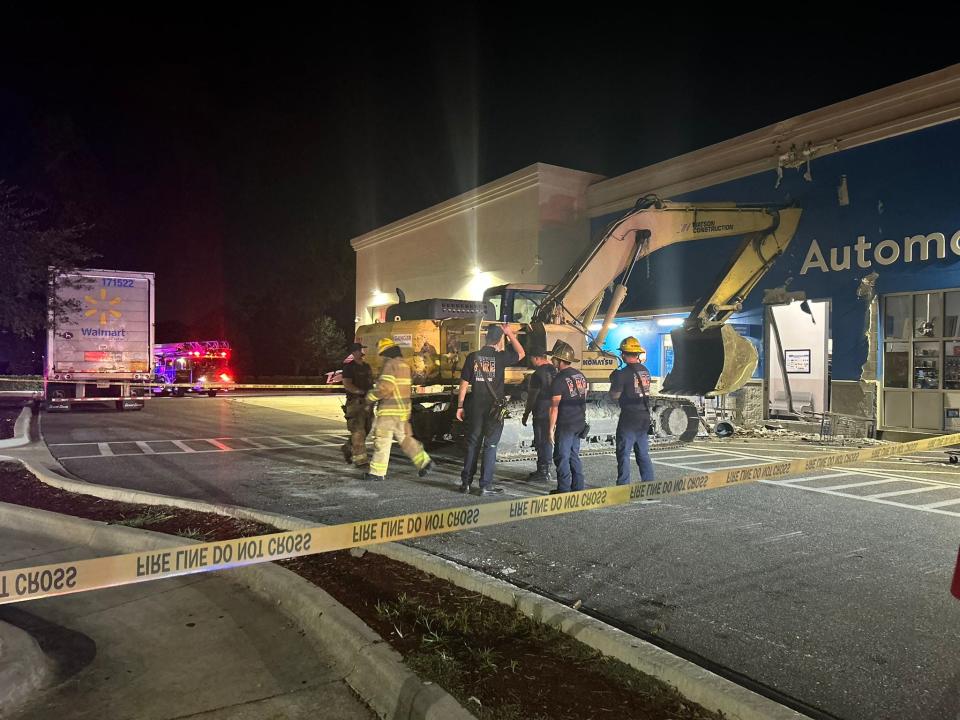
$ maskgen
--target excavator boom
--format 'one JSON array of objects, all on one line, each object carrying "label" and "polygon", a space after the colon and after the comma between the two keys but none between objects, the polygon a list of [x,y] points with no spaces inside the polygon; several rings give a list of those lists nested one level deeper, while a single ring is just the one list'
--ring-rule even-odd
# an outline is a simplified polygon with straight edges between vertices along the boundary
[{"label": "excavator boom", "polygon": [[733,391],[750,379],[758,359],[752,345],[724,323],[732,313],[742,308],[742,302],[792,240],[802,211],[797,208],[769,205],[742,205],[726,203],[691,204],[662,201],[652,195],[641,199],[630,213],[612,223],[589,251],[547,294],[537,319],[543,322],[571,322],[583,325],[585,317],[596,312],[597,300],[612,283],[616,286],[601,330],[594,343],[600,346],[624,296],[631,271],[637,261],[674,244],[724,237],[744,236],[744,240],[714,284],[712,291],[697,303],[681,330],[673,331],[674,367],[664,384],[664,391],[689,395],[715,395]]}]

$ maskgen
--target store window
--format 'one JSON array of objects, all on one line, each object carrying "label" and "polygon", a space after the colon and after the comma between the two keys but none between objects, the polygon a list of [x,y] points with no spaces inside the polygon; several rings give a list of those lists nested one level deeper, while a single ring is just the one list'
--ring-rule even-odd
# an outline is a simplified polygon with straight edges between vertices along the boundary
[{"label": "store window", "polygon": [[944,364],[943,385],[945,390],[960,390],[960,342],[952,341],[944,342],[944,356],[943,360]]},{"label": "store window", "polygon": [[958,424],[953,418],[960,418],[960,290],[952,290],[897,294],[884,297],[882,305],[883,353],[882,387],[883,391],[883,427],[930,431],[956,428]]},{"label": "store window", "polygon": [[945,293],[944,331],[944,337],[960,337],[960,323],[957,322],[960,320],[960,291],[951,291]]},{"label": "store window", "polygon": [[884,359],[884,387],[908,389],[909,385],[909,374],[910,344],[903,342],[886,342],[885,346]]},{"label": "store window", "polygon": [[922,293],[914,296],[914,337],[918,338],[937,337],[941,336],[941,315],[939,307],[940,293]]},{"label": "store window", "polygon": [[910,327],[911,323],[910,296],[894,296],[886,298],[884,317],[884,336],[889,339],[896,338],[911,338]]}]

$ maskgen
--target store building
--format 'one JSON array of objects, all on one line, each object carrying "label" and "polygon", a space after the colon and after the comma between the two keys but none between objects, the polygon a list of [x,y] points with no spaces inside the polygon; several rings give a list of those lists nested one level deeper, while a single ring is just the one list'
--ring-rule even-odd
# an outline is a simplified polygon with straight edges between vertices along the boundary
[{"label": "store building", "polygon": [[357,325],[383,321],[385,308],[398,301],[397,287],[411,300],[438,298],[481,299],[484,289],[504,283],[545,284],[555,282],[567,269],[588,241],[590,231],[586,205],[586,188],[603,176],[539,163],[350,241],[357,255],[356,316]]},{"label": "store building", "polygon": [[[542,191],[524,190],[541,200],[510,217],[491,205],[476,216],[486,218],[469,237],[452,224],[445,239],[434,239],[424,223],[440,206],[353,241],[358,257],[357,315],[363,323],[373,318],[372,289],[416,284],[419,292],[408,297],[478,297],[484,288],[468,286],[477,258],[496,267],[496,281],[483,282],[484,287],[506,282],[553,282],[605,227],[649,192],[676,201],[795,204],[804,210],[791,245],[732,320],[735,329],[755,343],[762,360],[754,381],[736,398],[742,421],[789,411],[830,412],[871,419],[879,430],[928,433],[960,430],[960,167],[960,65],[766,127],[755,132],[612,179],[541,165],[564,180],[561,206],[569,209],[559,226],[544,208]],[[738,239],[713,240],[671,246],[643,261],[631,277],[629,292],[606,346],[613,349],[624,335],[636,335],[647,348],[650,371],[662,378],[673,361],[668,332],[714,281],[711,271],[728,260]],[[414,260],[464,242],[475,242],[475,257],[462,250],[441,268]],[[385,257],[408,253],[410,266],[386,272]],[[478,189],[476,197],[495,192],[499,182]],[[552,263],[533,264],[535,253]]]}]

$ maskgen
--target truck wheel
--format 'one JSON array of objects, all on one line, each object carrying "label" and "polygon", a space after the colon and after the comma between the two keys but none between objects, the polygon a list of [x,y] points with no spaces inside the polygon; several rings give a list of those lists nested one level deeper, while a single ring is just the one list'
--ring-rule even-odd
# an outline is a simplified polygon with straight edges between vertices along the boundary
[{"label": "truck wheel", "polygon": [[174,388],[172,391],[173,396],[178,397],[183,397],[185,394],[185,388],[181,388],[177,387],[179,388]]},{"label": "truck wheel", "polygon": [[215,390],[209,390],[207,393],[210,398],[214,397],[217,395],[217,391]]}]

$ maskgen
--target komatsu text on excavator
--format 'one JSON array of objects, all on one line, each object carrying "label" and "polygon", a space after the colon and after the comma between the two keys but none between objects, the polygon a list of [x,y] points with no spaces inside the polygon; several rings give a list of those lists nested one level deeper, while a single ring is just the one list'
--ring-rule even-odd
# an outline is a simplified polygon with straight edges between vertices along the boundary
[{"label": "komatsu text on excavator", "polygon": [[[649,196],[640,199],[632,210],[611,224],[583,257],[556,285],[505,285],[486,290],[483,301],[432,299],[398,303],[388,308],[386,322],[358,327],[356,340],[374,348],[382,337],[392,337],[411,366],[416,393],[413,418],[415,433],[424,440],[454,437],[456,391],[460,372],[467,355],[481,346],[485,326],[497,321],[519,325],[518,337],[525,348],[551,348],[557,339],[571,344],[591,385],[605,383],[620,360],[601,347],[626,295],[628,281],[637,262],[670,245],[724,237],[744,238],[706,295],[698,301],[682,325],[671,333],[675,361],[651,407],[656,432],[651,445],[690,441],[698,434],[699,410],[687,397],[724,395],[744,386],[757,367],[758,357],[753,345],[725,323],[786,248],[795,233],[802,211],[796,207],[719,203],[697,204],[674,203]],[[530,454],[533,435],[519,424],[525,377],[531,369],[519,366],[506,369],[507,393],[517,405],[506,422],[497,455],[507,460]],[[588,407],[589,436],[585,451],[613,450],[618,408],[601,392],[593,392]],[[601,330],[594,337],[588,330],[607,299]],[[369,357],[375,373],[379,372],[380,357]]]}]

